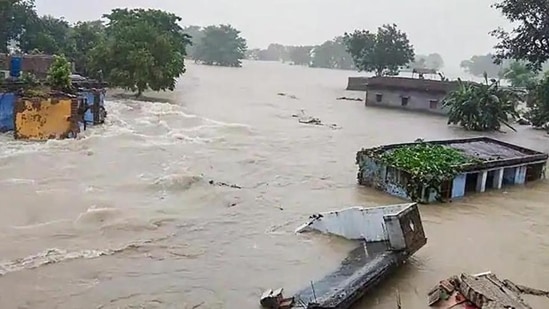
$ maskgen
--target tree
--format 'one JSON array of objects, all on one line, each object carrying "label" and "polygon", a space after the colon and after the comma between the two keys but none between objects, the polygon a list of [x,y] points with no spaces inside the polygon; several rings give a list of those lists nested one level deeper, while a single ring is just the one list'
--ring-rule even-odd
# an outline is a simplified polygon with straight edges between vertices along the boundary
[{"label": "tree", "polygon": [[384,25],[378,28],[377,34],[364,30],[356,30],[353,34],[345,33],[344,40],[347,50],[351,54],[354,64],[360,71],[375,72],[376,76],[390,75],[394,75],[398,74],[399,68],[413,61],[414,57],[414,50],[408,39],[406,33],[400,31],[395,24],[391,25]]},{"label": "tree", "polygon": [[2,0],[0,3],[0,52],[4,53],[8,51],[7,47],[11,40],[19,40],[20,35],[24,32],[25,29],[32,20],[38,18],[34,9],[34,0]]},{"label": "tree", "polygon": [[519,95],[514,91],[500,86],[498,81],[494,80],[488,81],[488,75],[484,75],[485,83],[464,82],[458,79],[458,88],[450,93],[443,101],[443,106],[448,109],[448,124],[460,125],[467,130],[480,131],[487,131],[500,130],[502,124],[510,128],[514,131],[516,131],[508,122],[519,117],[516,106],[520,100]]},{"label": "tree", "polygon": [[67,21],[47,15],[39,18],[34,18],[29,21],[24,32],[20,35],[19,42],[19,46],[22,51],[27,53],[35,49],[36,49],[46,54],[70,54],[74,52],[74,46],[70,36],[71,27]]},{"label": "tree", "polygon": [[313,48],[312,46],[293,46],[289,47],[289,59],[296,65],[302,65],[309,66],[311,62],[311,52]]},{"label": "tree", "polygon": [[491,53],[486,55],[478,55],[472,56],[469,60],[465,60],[461,62],[460,66],[468,73],[474,76],[478,77],[482,77],[486,73],[490,77],[498,77],[502,72],[504,68],[508,65],[508,60],[504,63],[498,64],[495,63],[495,57]]},{"label": "tree", "polygon": [[410,65],[411,68],[420,69],[426,69],[439,70],[444,66],[444,62],[442,56],[437,53],[431,53],[433,54],[425,55],[416,55],[414,60]]},{"label": "tree", "polygon": [[267,49],[263,50],[260,51],[258,55],[258,59],[264,61],[283,61],[283,62],[287,61],[289,57],[288,52],[288,48],[280,44],[276,43],[273,43],[269,45]]},{"label": "tree", "polygon": [[260,60],[259,58],[260,52],[261,54],[261,49],[257,48],[253,48],[255,49],[248,49],[245,53],[245,58],[251,60]]},{"label": "tree", "polygon": [[196,57],[196,47],[202,39],[203,38],[203,34],[202,27],[198,26],[194,26],[193,25],[183,28],[183,32],[190,36],[191,40],[191,44],[187,48],[187,54],[191,59],[195,59]]},{"label": "tree", "polygon": [[530,69],[526,63],[517,61],[514,61],[509,64],[509,66],[503,70],[501,74],[501,78],[508,80],[513,87],[518,87],[525,88],[529,89],[535,86],[537,81],[537,73]]},{"label": "tree", "polygon": [[533,105],[528,112],[526,116],[531,122],[534,127],[541,127],[545,125],[549,122],[549,70],[544,76],[539,83],[535,85],[532,92],[534,99]]},{"label": "tree", "polygon": [[209,26],[203,29],[203,36],[202,38],[195,47],[196,51],[195,59],[207,65],[214,65],[236,67],[241,67],[241,59],[245,59],[245,54],[247,47],[245,39],[240,36],[240,31],[234,28],[230,25],[220,25],[218,26]]},{"label": "tree", "polygon": [[92,76],[96,75],[96,72],[91,72],[89,68],[91,60],[90,57],[90,50],[103,43],[105,39],[105,27],[102,21],[98,20],[97,21],[79,22],[75,24],[70,33],[70,38],[74,47],[72,52],[67,55],[75,64],[76,71],[85,76]]},{"label": "tree", "polygon": [[109,14],[103,16],[109,20],[105,29],[106,39],[90,52],[90,70],[101,72],[112,86],[126,89],[137,92],[138,97],[148,88],[155,91],[166,90],[175,90],[176,78],[185,72],[184,58],[186,54],[186,47],[191,43],[188,35],[183,33],[183,29],[179,25],[181,18],[171,13],[159,10],[149,9],[115,9]]},{"label": "tree", "polygon": [[326,68],[341,69],[353,69],[354,67],[353,61],[351,55],[347,52],[344,41],[343,37],[340,36],[335,38],[335,39],[324,42],[323,44],[314,48],[313,52],[313,56],[311,66],[314,67]]},{"label": "tree", "polygon": [[549,1],[541,0],[504,0],[492,6],[500,11],[510,22],[518,24],[510,33],[500,28],[492,32],[492,35],[501,41],[496,45],[497,55],[497,61],[500,62],[504,59],[524,60],[529,62],[529,66],[537,70],[539,70],[543,63],[549,60]]},{"label": "tree", "polygon": [[48,71],[47,80],[51,88],[55,90],[62,91],[68,91],[71,87],[71,77],[70,79],[71,71],[71,66],[67,59],[63,56],[59,56],[55,55],[54,60]]}]

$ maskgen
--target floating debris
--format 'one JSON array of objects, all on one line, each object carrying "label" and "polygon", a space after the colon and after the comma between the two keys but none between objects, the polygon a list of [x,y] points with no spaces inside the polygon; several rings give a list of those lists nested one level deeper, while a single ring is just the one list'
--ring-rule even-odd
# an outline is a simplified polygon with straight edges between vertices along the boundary
[{"label": "floating debris", "polygon": [[283,298],[282,289],[266,291],[261,298],[260,303],[264,308],[273,309],[286,308],[319,309],[348,309],[368,291],[406,261],[413,254],[425,245],[427,240],[425,236],[419,211],[416,203],[409,203],[369,208],[353,207],[340,210],[312,215],[308,222],[297,228],[296,233],[315,231],[340,236],[356,242],[357,246],[341,264],[339,268],[318,281],[312,282],[305,288],[297,293],[291,298]]},{"label": "floating debris", "polygon": [[223,186],[232,188],[237,189],[242,189],[242,187],[234,184],[230,184],[223,182],[215,182],[214,180],[210,180],[209,183],[211,185],[219,186]]},{"label": "floating debris", "polygon": [[284,93],[277,93],[278,96],[285,96],[292,99],[298,99],[295,95],[291,95]]},{"label": "floating debris", "polygon": [[533,309],[524,300],[521,296],[525,294],[539,296],[549,297],[549,291],[539,290],[516,284],[509,280],[501,280],[495,275],[489,272],[473,275],[465,274],[457,275],[442,281],[430,291],[428,295],[429,301],[429,306],[437,308],[459,308],[480,309],[484,308],[489,309],[504,309],[508,308],[519,309]]},{"label": "floating debris", "polygon": [[323,125],[322,121],[318,118],[310,117],[309,118],[301,119],[299,119],[299,123],[307,124],[322,125]]},{"label": "floating debris", "polygon": [[328,127],[332,129],[340,129],[340,127],[336,124],[324,124],[319,118],[313,117],[306,115],[303,109],[302,109],[299,114],[293,114],[292,117],[297,118],[299,118],[298,122],[304,124],[314,125],[319,126],[324,126]]},{"label": "floating debris", "polygon": [[339,97],[335,99],[337,100],[341,100],[354,101],[358,101],[362,102],[363,100],[360,98],[354,98],[348,97],[342,96],[344,97]]},{"label": "floating debris", "polygon": [[517,119],[517,123],[520,125],[531,125],[531,122],[525,118],[523,117],[521,117]]}]

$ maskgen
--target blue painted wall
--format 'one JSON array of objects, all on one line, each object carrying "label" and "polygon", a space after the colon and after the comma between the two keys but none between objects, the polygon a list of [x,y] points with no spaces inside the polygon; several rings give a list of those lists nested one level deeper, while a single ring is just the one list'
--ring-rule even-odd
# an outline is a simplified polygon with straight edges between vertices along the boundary
[{"label": "blue painted wall", "polygon": [[409,199],[406,191],[405,188],[403,188],[397,184],[391,183],[387,183],[385,189],[385,191],[391,195],[399,197],[405,199]]},{"label": "blue painted wall", "polygon": [[526,180],[526,173],[527,169],[526,166],[521,166],[517,168],[515,179],[515,184],[525,184]]},{"label": "blue painted wall", "polygon": [[[96,93],[93,91],[81,91],[83,92],[79,92],[78,96],[86,100],[86,105],[90,108],[85,112],[84,117],[84,119],[87,125],[92,125],[96,122],[103,123],[101,122],[105,119],[94,119],[94,116],[91,108],[94,105]],[[104,103],[105,95],[103,92],[99,92],[99,106],[100,106],[104,107]],[[101,115],[98,116],[101,117]]]},{"label": "blue painted wall", "polygon": [[380,164],[369,158],[365,158],[361,166],[362,175],[365,182],[365,184],[372,185],[376,183],[385,181],[386,173],[386,168],[384,165]]},{"label": "blue painted wall", "polygon": [[16,99],[15,93],[0,93],[0,132],[14,131],[14,106]]},{"label": "blue painted wall", "polygon": [[391,175],[387,175],[387,168],[385,165],[375,161],[369,158],[365,158],[362,164],[362,172],[363,180],[365,185],[371,186],[384,191],[394,196],[400,197],[405,199],[409,199],[408,198],[405,188],[403,188],[399,185],[388,180],[386,176],[393,176]]},{"label": "blue painted wall", "polygon": [[94,123],[94,119],[93,114],[91,110],[91,106],[93,106],[95,98],[95,94],[92,92],[80,92],[78,97],[86,99],[86,104],[89,108],[85,113],[84,118],[85,122],[89,125],[93,125]]},{"label": "blue painted wall", "polygon": [[466,174],[460,174],[455,177],[453,181],[452,194],[451,198],[457,198],[465,196],[466,178]]}]

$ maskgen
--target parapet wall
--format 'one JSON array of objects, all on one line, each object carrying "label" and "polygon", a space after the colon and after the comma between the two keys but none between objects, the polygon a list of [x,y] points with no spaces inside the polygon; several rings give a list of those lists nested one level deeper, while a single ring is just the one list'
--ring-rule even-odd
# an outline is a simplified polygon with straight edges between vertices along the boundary
[{"label": "parapet wall", "polygon": [[369,77],[349,77],[348,80],[348,84],[346,90],[353,91],[366,91],[366,85],[368,78]]}]

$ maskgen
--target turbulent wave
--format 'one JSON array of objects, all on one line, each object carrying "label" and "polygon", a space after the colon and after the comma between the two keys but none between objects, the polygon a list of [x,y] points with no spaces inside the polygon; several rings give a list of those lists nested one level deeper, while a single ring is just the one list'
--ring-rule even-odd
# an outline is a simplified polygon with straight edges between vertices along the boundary
[{"label": "turbulent wave", "polygon": [[153,182],[152,186],[156,189],[166,190],[171,191],[183,191],[191,189],[193,185],[201,183],[205,183],[205,182],[202,176],[187,175],[179,174],[172,174],[164,176],[158,178]]},{"label": "turbulent wave", "polygon": [[248,125],[233,123],[227,123],[188,113],[179,105],[164,103],[127,100],[114,100],[105,102],[108,113],[105,124],[101,126],[89,127],[86,131],[82,132],[76,141],[71,139],[63,140],[52,140],[42,143],[19,141],[14,141],[12,133],[0,134],[0,159],[3,159],[24,154],[41,152],[86,151],[90,143],[108,138],[114,138],[132,142],[132,145],[149,146],[170,145],[179,143],[200,144],[210,143],[218,139],[223,139],[223,134],[229,132],[249,135],[253,132]]},{"label": "turbulent wave", "polygon": [[89,249],[74,251],[70,251],[54,248],[46,250],[37,254],[10,261],[0,262],[0,276],[19,271],[38,268],[42,266],[64,262],[79,259],[92,259],[104,256],[110,256],[130,250],[137,249],[151,243],[164,240],[172,236],[167,236],[160,238],[141,241],[128,244],[118,248],[101,250]]}]

